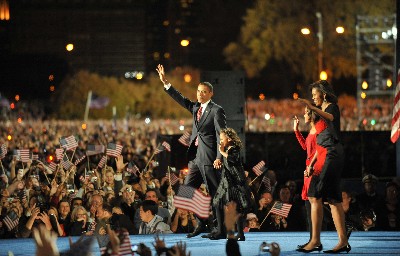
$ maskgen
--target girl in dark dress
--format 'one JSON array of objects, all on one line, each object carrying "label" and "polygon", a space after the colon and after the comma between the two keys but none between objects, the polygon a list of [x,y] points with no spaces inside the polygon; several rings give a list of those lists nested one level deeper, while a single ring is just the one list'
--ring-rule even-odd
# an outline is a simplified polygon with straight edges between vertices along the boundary
[{"label": "girl in dark dress", "polygon": [[213,199],[213,206],[221,210],[228,202],[233,201],[237,203],[237,210],[240,216],[237,222],[237,234],[236,239],[243,242],[245,238],[243,231],[244,217],[251,210],[250,201],[250,189],[246,182],[245,173],[241,161],[240,152],[242,144],[236,132],[231,128],[221,129],[220,136],[220,143],[219,150],[223,158],[223,166],[220,184],[219,185],[215,196]]},{"label": "girl in dark dress", "polygon": [[341,203],[342,197],[340,187],[341,175],[344,163],[344,156],[343,147],[340,141],[340,112],[337,103],[337,98],[328,82],[324,80],[320,80],[311,85],[312,98],[315,105],[314,107],[310,101],[303,99],[298,99],[306,104],[309,109],[317,113],[321,118],[315,125],[317,137],[317,144],[316,153],[306,171],[306,175],[312,175],[308,195],[311,204],[312,222],[312,238],[309,243],[298,251],[304,252],[321,251],[322,247],[320,237],[323,215],[323,202],[328,202],[331,209],[332,216],[338,236],[339,240],[338,244],[331,250],[323,251],[327,253],[339,253],[344,251],[349,252],[351,249],[346,235],[344,210]]}]

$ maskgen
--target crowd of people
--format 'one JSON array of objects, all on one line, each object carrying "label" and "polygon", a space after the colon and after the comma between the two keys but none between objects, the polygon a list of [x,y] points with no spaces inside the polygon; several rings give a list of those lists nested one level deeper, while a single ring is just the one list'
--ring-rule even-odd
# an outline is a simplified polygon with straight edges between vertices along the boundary
[{"label": "crowd of people", "polygon": [[[310,231],[310,241],[298,247],[300,251],[307,252],[323,249],[319,237],[321,230],[337,230],[340,243],[331,251],[350,250],[348,240],[352,231],[385,230],[400,231],[398,180],[387,183],[385,195],[379,195],[376,188],[378,178],[370,174],[362,179],[365,191],[356,195],[356,191],[340,188],[340,172],[332,176],[331,169],[340,170],[342,154],[335,131],[340,129],[340,111],[321,98],[321,105],[325,104],[326,112],[319,109],[306,100],[299,100],[306,104],[308,109],[314,111],[324,119],[324,123],[315,122],[310,131],[315,130],[320,141],[314,141],[319,156],[307,154],[305,181],[308,185],[305,192],[298,189],[298,182],[291,180],[278,180],[276,172],[261,165],[250,170],[244,170],[241,162],[240,153],[241,142],[235,131],[226,127],[225,116],[222,108],[211,101],[212,87],[209,83],[200,84],[197,92],[198,102],[191,102],[174,89],[166,79],[161,65],[158,71],[166,92],[180,104],[193,113],[193,120],[185,123],[193,125],[189,145],[189,172],[172,169],[160,170],[155,159],[155,155],[167,153],[169,146],[157,140],[159,134],[177,134],[182,121],[151,122],[146,124],[126,120],[119,128],[113,121],[91,121],[84,125],[77,121],[6,121],[1,124],[0,167],[1,208],[0,227],[0,238],[39,238],[41,233],[52,231],[58,236],[95,236],[105,255],[115,252],[116,240],[122,241],[124,235],[185,233],[190,238],[205,232],[204,238],[212,240],[230,238],[227,248],[236,248],[238,241],[245,241],[246,232]],[[184,184],[197,189],[203,194],[211,196],[212,200],[208,219],[201,219],[192,212],[175,206],[175,196]],[[304,106],[292,100],[291,117],[304,112]],[[280,214],[273,210],[277,204],[291,206],[286,214]],[[176,248],[186,255],[186,247],[179,243]],[[335,184],[322,183],[327,178],[336,178]],[[298,119],[294,129],[299,140]],[[330,203],[330,210],[321,203],[326,200]],[[156,244],[162,244],[162,240],[156,239]],[[238,255],[236,250],[228,255]],[[292,131],[294,119],[290,119]],[[309,200],[308,208],[304,200]],[[310,145],[302,145],[304,149]]]}]

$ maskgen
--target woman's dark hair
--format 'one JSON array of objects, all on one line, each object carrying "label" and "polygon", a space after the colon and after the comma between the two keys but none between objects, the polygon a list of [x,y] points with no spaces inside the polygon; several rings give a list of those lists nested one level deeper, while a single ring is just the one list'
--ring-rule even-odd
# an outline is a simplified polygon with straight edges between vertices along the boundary
[{"label": "woman's dark hair", "polygon": [[[307,111],[308,110],[307,114],[312,122],[315,124],[316,123],[319,121],[320,117],[318,114],[307,107]],[[315,106],[314,103],[313,106]]]},{"label": "woman's dark hair", "polygon": [[310,85],[310,89],[311,91],[314,87],[315,88],[324,94],[326,94],[325,98],[326,100],[327,101],[331,103],[337,103],[338,101],[337,97],[334,92],[333,89],[329,83],[325,80],[320,80],[315,82]]}]

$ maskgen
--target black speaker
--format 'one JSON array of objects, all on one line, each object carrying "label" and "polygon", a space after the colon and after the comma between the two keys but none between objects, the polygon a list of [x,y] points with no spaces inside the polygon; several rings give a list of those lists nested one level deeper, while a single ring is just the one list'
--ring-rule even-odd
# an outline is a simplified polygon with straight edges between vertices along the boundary
[{"label": "black speaker", "polygon": [[214,89],[213,101],[220,105],[224,108],[226,114],[227,120],[245,120],[244,112],[245,110],[245,100],[244,91],[245,93],[244,72],[228,71],[207,71],[202,73],[201,78],[202,82],[208,81],[213,85]]},{"label": "black speaker", "polygon": [[242,156],[245,161],[245,113],[244,115],[245,107],[245,92],[244,73],[235,71],[206,71],[201,74],[201,82],[210,82],[213,86],[214,90],[214,94],[212,98],[213,101],[224,108],[227,121],[227,126],[233,128],[238,134],[243,144]]}]

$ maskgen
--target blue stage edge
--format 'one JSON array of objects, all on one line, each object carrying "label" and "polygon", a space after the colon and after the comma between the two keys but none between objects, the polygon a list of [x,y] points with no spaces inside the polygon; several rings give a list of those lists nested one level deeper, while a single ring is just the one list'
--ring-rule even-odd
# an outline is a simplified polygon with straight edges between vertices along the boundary
[{"label": "blue stage edge", "polygon": [[[308,241],[309,233],[305,232],[266,232],[264,233],[246,233],[246,241],[239,242],[241,254],[244,256],[255,255],[269,255],[265,252],[260,252],[260,246],[262,242],[276,242],[280,245],[281,251],[281,255],[304,255],[295,251],[298,244],[302,244]],[[353,232],[350,239],[352,249],[349,254],[354,255],[400,255],[400,232],[360,232]],[[162,236],[169,247],[182,240],[186,242],[188,250],[190,250],[192,256],[214,256],[225,255],[225,248],[226,240],[211,240],[198,237],[187,239],[184,234],[171,234]],[[35,255],[35,245],[33,239],[19,239],[9,240],[0,240],[0,255],[10,255],[9,252],[16,256],[21,255]],[[336,232],[323,232],[321,238],[325,250],[331,249],[337,242],[337,237]],[[136,235],[130,237],[132,244],[144,243],[152,249],[154,255],[156,255],[153,246],[150,244],[155,241],[152,235]],[[58,238],[57,243],[60,251],[68,250],[69,246],[68,238]],[[92,251],[94,255],[100,255],[98,245],[95,243]],[[73,237],[74,242],[79,237]]]}]

